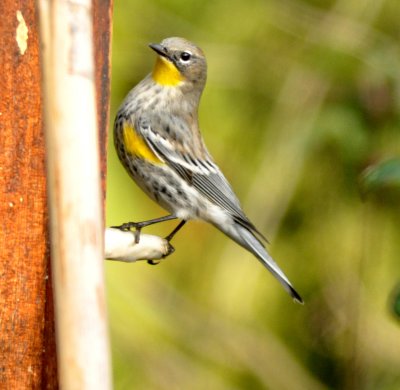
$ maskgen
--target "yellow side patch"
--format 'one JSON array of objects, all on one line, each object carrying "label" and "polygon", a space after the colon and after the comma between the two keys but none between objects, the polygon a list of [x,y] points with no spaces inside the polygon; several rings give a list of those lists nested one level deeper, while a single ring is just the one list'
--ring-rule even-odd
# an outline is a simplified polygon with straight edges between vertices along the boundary
[{"label": "yellow side patch", "polygon": [[128,153],[147,161],[156,164],[164,164],[149,147],[141,136],[137,133],[133,127],[126,123],[124,123],[123,132],[124,145]]},{"label": "yellow side patch", "polygon": [[183,76],[180,73],[173,63],[162,57],[158,56],[153,70],[152,77],[155,82],[161,85],[168,86],[174,86],[178,84],[184,80]]}]

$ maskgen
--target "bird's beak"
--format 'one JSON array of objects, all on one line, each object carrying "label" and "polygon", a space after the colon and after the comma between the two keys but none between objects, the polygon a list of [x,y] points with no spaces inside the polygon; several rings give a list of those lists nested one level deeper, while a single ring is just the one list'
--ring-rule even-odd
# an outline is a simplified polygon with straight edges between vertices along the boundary
[{"label": "bird's beak", "polygon": [[171,61],[171,59],[168,53],[168,51],[165,47],[160,44],[156,44],[152,43],[148,45],[150,46],[149,47],[155,51],[156,53],[162,57],[164,57],[169,60]]}]

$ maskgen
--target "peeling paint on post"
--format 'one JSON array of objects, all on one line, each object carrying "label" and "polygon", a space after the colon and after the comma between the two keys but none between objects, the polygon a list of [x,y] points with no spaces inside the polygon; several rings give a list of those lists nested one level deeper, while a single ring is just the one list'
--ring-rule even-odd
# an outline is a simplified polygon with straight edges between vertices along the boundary
[{"label": "peeling paint on post", "polygon": [[22,14],[20,10],[17,10],[16,14],[17,22],[18,20],[18,25],[16,31],[16,39],[18,47],[21,55],[24,55],[28,45],[28,29]]}]

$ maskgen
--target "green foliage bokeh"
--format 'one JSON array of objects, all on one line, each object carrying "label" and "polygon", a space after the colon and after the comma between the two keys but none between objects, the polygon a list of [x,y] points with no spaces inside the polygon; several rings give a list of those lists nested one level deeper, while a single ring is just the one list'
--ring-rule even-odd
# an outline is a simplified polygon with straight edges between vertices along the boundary
[{"label": "green foliage bokeh", "polygon": [[[208,81],[200,106],[200,125],[210,151],[234,187],[247,214],[271,242],[268,249],[305,299],[305,306],[295,305],[274,278],[249,254],[212,227],[200,222],[190,222],[174,239],[175,253],[155,267],[142,262],[134,264],[107,263],[106,270],[116,389],[400,389],[400,324],[391,307],[391,295],[400,278],[400,235],[398,195],[361,198],[359,189],[360,176],[369,165],[400,156],[400,76],[399,35],[400,2],[395,0],[365,1],[276,0],[234,1],[115,1],[112,70],[112,118],[125,94],[151,70],[155,55],[146,45],[169,36],[183,36],[204,48],[209,64]],[[107,226],[153,218],[166,214],[136,187],[117,160],[110,134],[107,193]],[[147,230],[163,237],[176,225],[171,222],[152,227]]]}]

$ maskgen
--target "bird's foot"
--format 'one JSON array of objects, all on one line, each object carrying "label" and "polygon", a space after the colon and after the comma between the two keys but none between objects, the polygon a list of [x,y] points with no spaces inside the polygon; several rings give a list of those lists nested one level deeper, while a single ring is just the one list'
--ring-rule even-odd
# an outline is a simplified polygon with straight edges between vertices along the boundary
[{"label": "bird's foot", "polygon": [[140,222],[128,222],[118,226],[112,226],[112,228],[115,228],[124,231],[130,231],[135,228],[135,243],[139,243],[140,237],[140,232],[142,228],[148,226],[162,222],[167,221],[174,219],[176,219],[176,216],[172,215],[169,215],[162,217]]},{"label": "bird's foot", "polygon": [[[130,222],[124,223],[118,226],[112,226],[112,228],[118,229],[122,231],[132,231],[134,228],[135,242],[137,244],[139,244],[141,229],[147,226],[161,222],[167,221],[172,219],[176,219],[176,217],[172,215],[162,217],[151,220],[139,222]],[[168,253],[164,257],[169,255],[174,252],[175,249],[173,247],[169,242],[185,223],[187,221],[181,221],[178,225],[165,239],[168,243]],[[148,264],[155,265],[160,262],[156,260],[147,260]]]},{"label": "bird's foot", "polygon": [[118,226],[111,226],[111,228],[120,229],[118,230],[125,231],[132,231],[132,229],[134,229],[135,243],[138,244],[140,240],[140,236],[141,230],[145,225],[146,227],[146,223],[140,222],[128,222],[122,224]]}]

